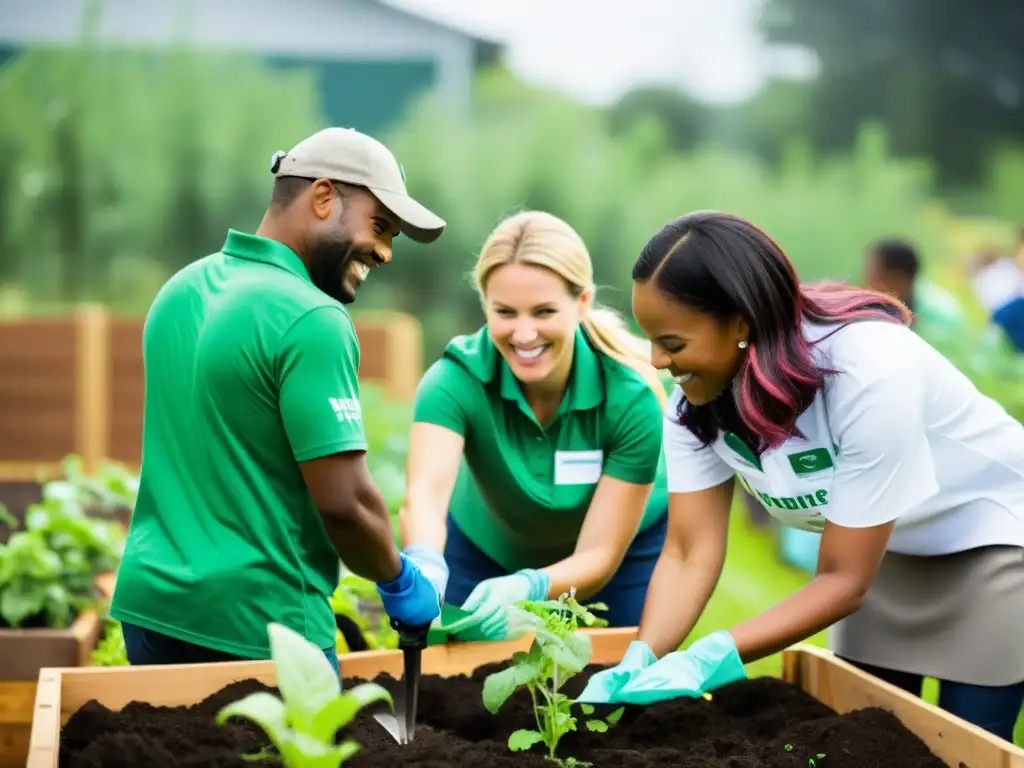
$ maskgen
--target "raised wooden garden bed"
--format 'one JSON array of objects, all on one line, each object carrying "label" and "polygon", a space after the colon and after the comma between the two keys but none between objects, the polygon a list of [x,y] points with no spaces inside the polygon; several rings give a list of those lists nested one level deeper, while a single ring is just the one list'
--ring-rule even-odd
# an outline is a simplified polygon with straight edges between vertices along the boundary
[{"label": "raised wooden garden bed", "polygon": [[27,756],[39,671],[56,664],[68,668],[86,665],[100,635],[102,622],[97,614],[90,610],[80,614],[69,629],[0,629],[0,768],[23,768]]},{"label": "raised wooden garden bed", "polygon": [[[593,733],[584,727],[562,739],[559,755],[592,761],[595,768],[658,766],[808,766],[811,759],[821,768],[887,765],[909,768],[946,765],[956,768],[1024,768],[1024,752],[834,658],[828,651],[799,645],[783,653],[783,681],[765,678],[737,683],[717,691],[710,701],[685,699],[629,710],[607,733]],[[155,768],[186,759],[181,751],[220,741],[220,754],[202,762],[190,751],[190,766],[260,765],[242,760],[241,753],[257,752],[267,741],[251,723],[235,721],[220,727],[211,722],[218,708],[264,686],[275,686],[273,662],[241,662],[205,665],[126,668],[44,669],[40,674],[27,768],[51,768],[73,764],[69,757],[91,748],[93,764],[145,764]],[[424,651],[418,727],[414,743],[400,747],[365,713],[360,713],[349,734],[363,747],[345,766],[461,765],[552,767],[537,748],[527,753],[510,753],[505,743],[512,730],[533,725],[529,695],[520,689],[495,716],[483,709],[480,692],[483,678],[518,650],[528,649],[530,637],[510,643],[438,645]],[[396,651],[372,651],[342,656],[342,676],[347,680],[401,675],[402,655]],[[619,661],[635,630],[591,629],[594,665]],[[135,723],[147,709],[147,724],[130,735],[105,741],[139,753],[106,758],[99,746],[104,734],[123,729],[126,718]],[[577,695],[590,668],[565,685],[567,695]],[[167,707],[199,705],[190,709],[156,710],[128,706],[132,701]],[[178,735],[160,745],[154,742],[165,729]]]},{"label": "raised wooden garden bed", "polygon": [[[102,622],[96,611],[88,610],[81,613],[68,629],[0,629],[0,768],[23,768],[27,759],[38,681],[40,670],[58,665],[64,669],[87,665],[102,632]],[[97,585],[107,597],[113,594],[114,574],[103,574],[97,578]]]}]

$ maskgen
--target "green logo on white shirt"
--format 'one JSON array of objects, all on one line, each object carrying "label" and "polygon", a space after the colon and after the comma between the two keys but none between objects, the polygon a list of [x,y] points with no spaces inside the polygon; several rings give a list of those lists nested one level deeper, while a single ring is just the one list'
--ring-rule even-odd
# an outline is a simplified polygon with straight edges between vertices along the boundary
[{"label": "green logo on white shirt", "polygon": [[775,497],[756,489],[756,494],[766,507],[775,507],[792,511],[801,510],[807,510],[828,505],[828,489],[820,489],[811,493],[793,497]]},{"label": "green logo on white shirt", "polygon": [[792,454],[788,456],[792,468],[797,475],[803,475],[818,472],[833,466],[833,461],[827,449],[823,448],[818,448]]}]

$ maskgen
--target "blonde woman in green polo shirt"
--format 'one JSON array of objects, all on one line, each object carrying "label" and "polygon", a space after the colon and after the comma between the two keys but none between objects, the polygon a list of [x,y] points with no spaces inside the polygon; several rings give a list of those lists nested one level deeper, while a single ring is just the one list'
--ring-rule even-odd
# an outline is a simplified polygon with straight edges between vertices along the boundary
[{"label": "blonde woman in green polo shirt", "polygon": [[665,388],[649,363],[649,346],[630,333],[614,311],[595,307],[591,260],[584,242],[568,223],[543,212],[527,211],[503,220],[483,245],[474,275],[487,323],[474,334],[454,338],[424,376],[417,391],[410,446],[405,503],[399,518],[405,550],[428,562],[447,564],[445,600],[472,612],[455,635],[461,639],[501,640],[510,634],[505,607],[519,600],[555,596],[574,587],[579,598],[605,602],[611,626],[636,626],[666,531],[667,494],[661,444]]}]

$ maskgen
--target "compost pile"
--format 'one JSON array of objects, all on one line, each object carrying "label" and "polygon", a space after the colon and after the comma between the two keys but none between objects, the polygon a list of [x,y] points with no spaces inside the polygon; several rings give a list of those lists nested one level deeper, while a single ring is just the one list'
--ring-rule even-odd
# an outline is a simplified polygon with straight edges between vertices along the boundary
[{"label": "compost pile", "polygon": [[[873,707],[841,716],[795,686],[771,677],[737,682],[715,692],[712,699],[681,699],[641,708],[631,708],[606,732],[589,732],[580,719],[579,730],[565,736],[558,745],[558,757],[593,763],[593,768],[640,768],[670,766],[681,768],[887,768],[946,768],[945,764],[890,713]],[[90,701],[72,716],[61,732],[61,768],[244,768],[281,764],[273,759],[248,761],[241,756],[266,750],[269,741],[251,721],[233,720],[221,727],[213,723],[216,712],[227,704],[259,689],[278,693],[254,680],[235,682],[193,707],[158,707],[134,702],[117,713]],[[536,727],[529,692],[519,689],[494,716],[484,708],[481,693],[484,678],[506,664],[490,664],[477,669],[471,677],[422,677],[418,723],[412,744],[396,744],[366,710],[343,735],[356,739],[363,748],[344,764],[347,768],[481,768],[554,768],[540,744],[525,752],[510,752],[506,740],[515,729]],[[579,695],[589,675],[603,668],[595,664],[568,681],[563,690],[570,696]],[[384,675],[375,680],[391,690],[398,690],[394,680]],[[346,679],[346,688],[363,681]]]}]

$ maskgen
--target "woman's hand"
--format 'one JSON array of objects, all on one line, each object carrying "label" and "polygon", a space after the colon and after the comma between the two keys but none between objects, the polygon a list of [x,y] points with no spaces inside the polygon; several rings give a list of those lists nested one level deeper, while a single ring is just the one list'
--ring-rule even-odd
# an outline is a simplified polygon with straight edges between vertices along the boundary
[{"label": "woman's hand", "polygon": [[542,571],[531,569],[524,569],[510,575],[484,580],[476,586],[462,606],[463,610],[471,613],[446,630],[460,640],[498,641],[508,639],[513,632],[518,630],[509,619],[507,607],[521,600],[537,601],[547,597],[551,579]]}]

